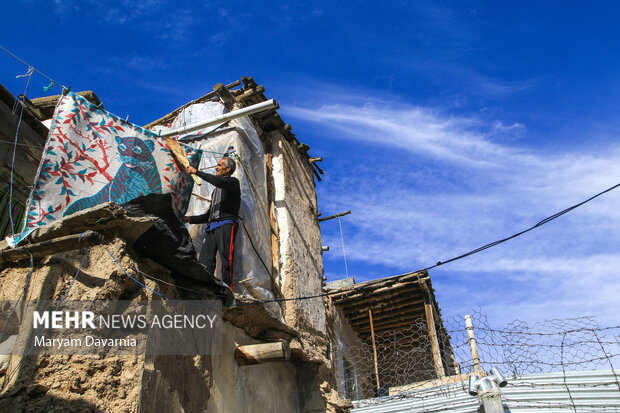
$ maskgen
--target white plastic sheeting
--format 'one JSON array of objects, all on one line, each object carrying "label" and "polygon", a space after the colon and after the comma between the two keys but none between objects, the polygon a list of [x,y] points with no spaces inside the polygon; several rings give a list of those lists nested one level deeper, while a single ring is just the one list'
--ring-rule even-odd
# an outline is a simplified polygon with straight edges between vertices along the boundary
[{"label": "white plastic sheeting", "polygon": [[[236,235],[233,274],[234,292],[249,295],[260,300],[271,300],[275,298],[272,285],[271,225],[268,211],[265,156],[263,145],[250,120],[246,116],[229,122],[226,127],[211,135],[193,133],[178,138],[194,148],[203,150],[202,160],[199,169],[209,173],[216,173],[214,167],[229,147],[233,146],[237,155],[237,168],[233,175],[240,180],[241,200],[239,228]],[[216,116],[211,109],[207,110],[203,104],[196,104],[184,109],[176,120],[170,125],[170,129],[182,126],[184,121],[188,125]],[[202,186],[194,186],[193,192],[199,196],[192,196],[188,209],[187,215],[200,215],[208,209],[210,202],[200,198],[210,199],[214,187],[203,180]],[[197,251],[200,251],[205,238],[204,228],[206,224],[187,224]],[[273,302],[266,305],[278,318],[282,319],[280,306]],[[219,261],[214,275],[221,279]],[[168,129],[163,127],[162,133]]]},{"label": "white plastic sheeting", "polygon": [[[217,102],[205,102],[191,105],[183,110],[172,123],[170,129],[173,129],[190,126],[202,120],[214,118],[227,112],[227,110],[224,104]],[[225,123],[215,124],[182,136],[181,140],[193,139],[209,133],[221,127]]]}]

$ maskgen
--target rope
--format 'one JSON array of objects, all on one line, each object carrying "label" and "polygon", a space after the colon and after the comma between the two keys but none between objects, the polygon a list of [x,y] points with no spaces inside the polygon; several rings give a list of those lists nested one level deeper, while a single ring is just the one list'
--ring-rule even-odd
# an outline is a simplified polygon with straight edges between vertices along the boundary
[{"label": "rope", "polygon": [[480,252],[522,235],[551,221],[589,202],[602,195],[620,187],[620,183],[600,192],[584,201],[567,208],[540,221],[536,224],[529,228],[520,232],[505,238],[485,245],[453,258],[444,261],[440,261],[433,265],[414,271],[403,274],[393,276],[370,281],[362,286],[346,288],[314,295],[291,298],[268,300],[252,303],[246,303],[249,305],[264,303],[309,299],[325,297],[330,295],[356,291],[367,288],[374,284],[398,279],[404,276],[411,275],[420,272],[425,271],[462,259]]},{"label": "rope", "polygon": [[0,143],[3,143],[15,145],[29,147],[33,147],[42,148],[44,147],[40,145],[30,144],[23,144],[17,143],[13,141],[0,140]]},{"label": "rope", "polygon": [[[21,125],[24,109],[24,105],[22,103],[18,121],[16,130],[15,135],[14,142],[11,165],[10,181],[9,204],[9,215],[11,227],[11,231],[13,238],[15,235],[15,231],[12,208],[13,187],[14,165],[18,139],[19,130]],[[26,77],[26,83],[24,93],[23,95],[25,99],[29,84],[34,68],[30,66],[28,70],[25,75],[21,75],[16,77]]]},{"label": "rope", "polygon": [[[191,302],[185,300],[173,298],[154,290],[130,275],[125,270],[115,256],[111,253],[107,247],[104,247],[108,253],[116,263],[123,273],[132,280],[144,288],[163,298],[173,301],[184,303],[190,305],[196,305],[203,306],[201,305],[210,306],[207,304],[203,304]],[[209,294],[221,297],[226,298],[227,296],[213,292]],[[199,293],[201,292],[186,288],[182,289],[195,292]],[[156,278],[151,276],[150,278]],[[203,292],[202,294],[207,294]]]},{"label": "rope", "polygon": [[0,49],[4,51],[13,57],[41,75],[51,81],[52,83],[57,84],[61,86],[65,89],[69,89],[60,83],[58,82],[57,82],[33,66],[17,56],[2,46],[0,44]]},{"label": "rope", "polygon": [[250,244],[255,253],[261,262],[267,273],[270,277],[271,279],[272,275],[272,271],[268,268],[260,254],[254,244],[251,236],[245,225],[244,220],[240,218],[244,231],[245,231],[248,238]]}]

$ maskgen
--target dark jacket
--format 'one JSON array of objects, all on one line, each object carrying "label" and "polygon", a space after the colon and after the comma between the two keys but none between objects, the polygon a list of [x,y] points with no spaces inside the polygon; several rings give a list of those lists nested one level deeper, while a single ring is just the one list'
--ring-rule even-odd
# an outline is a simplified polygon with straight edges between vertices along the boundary
[{"label": "dark jacket", "polygon": [[193,224],[204,223],[227,220],[237,220],[241,201],[240,183],[238,179],[232,176],[222,177],[218,177],[214,175],[199,171],[197,171],[196,175],[216,187],[211,196],[211,205],[208,210],[204,214],[196,216],[191,216],[189,222]]}]

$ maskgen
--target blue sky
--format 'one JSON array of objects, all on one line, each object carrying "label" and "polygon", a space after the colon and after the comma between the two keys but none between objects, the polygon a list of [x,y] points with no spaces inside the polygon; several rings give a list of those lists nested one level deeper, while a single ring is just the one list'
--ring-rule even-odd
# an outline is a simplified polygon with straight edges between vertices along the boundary
[{"label": "blue sky", "polygon": [[[620,181],[620,123],[617,116],[620,93],[619,4],[614,2],[523,2],[459,1],[433,2],[236,2],[108,1],[19,0],[3,5],[4,34],[0,43],[61,83],[78,90],[93,89],[111,112],[142,125],[211,90],[213,84],[253,76],[281,106],[280,113],[315,156],[322,156],[326,177],[318,186],[320,212],[326,215],[350,209],[354,212],[342,220],[349,272],[358,282],[419,269],[519,231]],[[495,321],[596,315],[603,324],[618,324],[619,301],[620,189],[522,237],[472,257],[430,271],[443,314],[464,313],[477,305]],[[322,224],[324,243],[332,248],[324,255],[326,275],[331,280],[345,277],[337,220]],[[24,92],[24,65],[0,54],[0,81],[16,95]],[[28,97],[59,93],[58,87],[45,94],[41,88],[49,82],[33,75]]]}]

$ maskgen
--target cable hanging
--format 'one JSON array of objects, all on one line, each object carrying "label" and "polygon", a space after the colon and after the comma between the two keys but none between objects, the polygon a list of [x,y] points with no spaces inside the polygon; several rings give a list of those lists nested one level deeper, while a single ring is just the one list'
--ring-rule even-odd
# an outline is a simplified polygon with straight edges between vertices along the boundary
[{"label": "cable hanging", "polygon": [[362,289],[374,284],[400,278],[401,277],[423,271],[427,271],[445,264],[459,260],[478,253],[512,239],[524,234],[549,222],[615,189],[620,187],[619,183],[607,189],[606,189],[587,199],[552,215],[540,221],[531,227],[508,237],[492,242],[460,255],[443,261],[439,261],[435,264],[418,270],[399,275],[379,279],[370,281],[362,287],[352,287],[314,295],[291,298],[269,300],[265,300],[254,303],[246,303],[238,305],[246,305],[261,304],[273,302],[281,302],[308,299],[319,298],[329,296],[337,293],[352,292]]},{"label": "cable hanging", "polygon": [[[427,271],[432,269],[473,255],[498,245],[522,235],[551,221],[593,200],[598,197],[619,187],[619,183],[579,203],[567,208],[540,221],[534,225],[522,231],[505,238],[489,243],[460,255],[443,261],[439,261],[435,264],[418,270],[399,275],[374,280],[365,285],[364,288],[375,283],[382,282],[408,275],[422,271]],[[17,76],[26,78],[25,96],[28,88],[29,82],[34,71],[51,81],[46,90],[55,84],[62,86],[64,90],[69,88],[56,81],[4,47],[0,45],[0,49],[27,66],[28,70],[26,74]],[[279,302],[317,298],[328,296],[334,294],[332,291],[324,293],[308,296],[258,301],[253,303],[245,303],[242,305],[264,304],[274,302]],[[17,143],[17,136],[21,122],[23,113],[23,106],[22,104],[15,139],[13,143],[14,147],[11,171],[11,180],[10,199],[12,199],[12,187],[15,152],[17,145],[27,145]],[[348,269],[344,244],[341,222],[339,217],[339,223],[345,266],[345,271],[348,278]],[[361,287],[350,287],[352,288],[338,290],[338,293],[351,291],[352,292]],[[12,231],[14,236],[14,225],[10,208],[9,207]],[[224,155],[225,154],[212,151],[202,151],[204,152]],[[137,282],[146,288],[146,286],[134,279]],[[134,278],[127,274],[130,278]],[[159,294],[155,291],[152,292]]]},{"label": "cable hanging", "polygon": [[[357,291],[366,288],[371,285],[423,271],[427,271],[437,267],[475,254],[524,234],[549,222],[583,205],[608,192],[620,187],[619,183],[581,202],[563,210],[540,221],[531,227],[523,231],[502,239],[485,245],[453,258],[444,261],[440,261],[433,265],[422,269],[399,275],[379,279],[370,281],[365,285],[312,295],[306,296],[257,301],[253,302],[235,304],[239,307],[244,306],[265,304],[275,302],[279,303],[284,302],[326,297],[331,295]],[[120,268],[125,275],[141,286],[166,299],[184,302],[184,300],[178,300],[155,291],[128,274],[115,257],[106,249],[108,253]],[[187,288],[182,289],[190,291],[200,294],[219,295],[216,293],[208,293]],[[148,278],[160,281],[164,281],[149,275]],[[144,275],[148,275],[140,271],[138,271]]]},{"label": "cable hanging", "polygon": [[[619,183],[581,202],[563,210],[542,220],[533,226],[525,230],[500,240],[485,245],[453,258],[444,261],[440,261],[433,265],[414,271],[394,276],[373,280],[362,286],[352,287],[306,296],[265,300],[234,304],[238,307],[271,303],[277,303],[327,297],[328,296],[345,292],[353,292],[367,288],[370,285],[395,279],[405,276],[432,269],[437,267],[475,254],[524,234],[553,220],[571,211],[616,188],[620,187]],[[184,301],[172,298],[153,290],[131,276],[125,271],[115,257],[108,251],[117,264],[128,277],[143,287],[148,289],[163,298],[170,299],[176,301]],[[182,289],[190,291],[199,294],[213,294],[186,288]],[[146,274],[141,271],[139,272],[154,280],[163,281],[155,277]]]},{"label": "cable hanging", "polygon": [[[15,229],[13,217],[13,185],[14,171],[15,157],[17,149],[19,133],[24,111],[24,106],[23,103],[20,107],[20,111],[15,134],[11,164],[10,180],[9,201],[9,216],[11,227],[11,233],[14,238],[15,236]],[[23,95],[25,100],[28,88],[34,68],[30,65],[29,68],[25,75],[16,76],[17,78],[22,77],[26,77],[26,83],[24,93]]]},{"label": "cable hanging", "polygon": [[46,78],[52,83],[45,88],[45,92],[49,90],[53,84],[56,84],[60,86],[64,89],[68,89],[67,87],[58,82],[54,80],[50,77],[39,70],[35,67],[14,54],[10,51],[5,48],[1,45],[0,44],[0,49],[4,51],[8,54],[14,58],[27,66],[28,66],[29,70],[31,69]]}]

